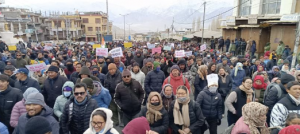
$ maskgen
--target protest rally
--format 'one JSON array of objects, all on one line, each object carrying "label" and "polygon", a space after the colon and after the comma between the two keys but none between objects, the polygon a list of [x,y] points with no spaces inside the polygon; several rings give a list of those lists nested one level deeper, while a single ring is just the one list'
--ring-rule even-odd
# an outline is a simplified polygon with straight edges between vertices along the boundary
[{"label": "protest rally", "polygon": [[[214,28],[205,26],[205,18],[201,21],[193,22],[193,26],[186,31],[177,29],[179,24],[174,16],[171,26],[162,32],[147,32],[153,34],[130,33],[130,23],[128,32],[125,27],[125,17],[135,13],[118,15],[124,23],[124,29],[114,27],[111,21],[119,22],[114,16],[108,21],[108,13],[98,12],[80,12],[74,8],[74,14],[66,13],[50,13],[35,12],[21,8],[10,8],[9,5],[17,5],[15,3],[0,1],[0,34],[0,134],[300,134],[300,53],[298,48],[300,40],[300,0],[291,5],[281,0],[275,0],[277,5],[293,10],[289,15],[286,10],[275,9],[274,14],[280,13],[279,19],[275,17],[268,19],[253,15],[256,10],[251,1],[235,0],[233,8],[229,8],[231,12],[225,19],[219,18],[220,14],[226,14],[227,10],[214,17],[218,17],[219,25]],[[202,1],[200,7],[205,17],[205,9],[216,1]],[[261,9],[264,14],[272,14],[270,5]],[[270,3],[265,0],[260,0],[263,5]],[[248,5],[251,10],[244,10]],[[127,21],[135,22],[130,17]],[[108,4],[107,0],[101,4]],[[239,16],[248,16],[246,19]],[[226,20],[226,25],[221,23]],[[136,2],[142,5],[144,2]],[[14,16],[19,19],[15,21]]]}]

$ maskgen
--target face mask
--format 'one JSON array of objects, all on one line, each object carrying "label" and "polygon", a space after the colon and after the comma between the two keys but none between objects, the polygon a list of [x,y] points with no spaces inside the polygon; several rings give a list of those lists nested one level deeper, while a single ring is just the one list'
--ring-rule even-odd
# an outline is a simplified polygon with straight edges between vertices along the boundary
[{"label": "face mask", "polygon": [[77,61],[75,60],[77,59],[72,59],[73,62]]},{"label": "face mask", "polygon": [[210,55],[207,55],[207,58],[210,58]]},{"label": "face mask", "polygon": [[217,89],[217,87],[209,87],[209,91],[212,93],[216,93]]},{"label": "face mask", "polygon": [[186,101],[187,99],[187,97],[178,97],[177,99],[179,103],[182,103]]},{"label": "face mask", "polygon": [[162,68],[158,67],[157,66],[156,71],[160,71],[160,69]]},{"label": "face mask", "polygon": [[151,67],[152,66],[148,66],[149,70]]},{"label": "face mask", "polygon": [[44,58],[48,58],[48,55],[44,55]]},{"label": "face mask", "polygon": [[97,73],[98,75],[98,71],[93,71],[92,73],[96,75]]},{"label": "face mask", "polygon": [[69,97],[71,94],[71,92],[63,92],[63,93],[65,97]]},{"label": "face mask", "polygon": [[154,102],[156,103],[151,103],[151,105],[155,106],[159,106],[160,104],[160,102]]},{"label": "face mask", "polygon": [[64,60],[67,60],[67,57],[63,57]]}]

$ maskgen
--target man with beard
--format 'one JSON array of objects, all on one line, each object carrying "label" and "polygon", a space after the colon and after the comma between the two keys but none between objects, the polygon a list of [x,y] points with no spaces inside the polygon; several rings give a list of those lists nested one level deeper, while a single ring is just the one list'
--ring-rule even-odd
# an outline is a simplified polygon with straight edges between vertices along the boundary
[{"label": "man with beard", "polygon": [[70,75],[74,72],[75,72],[75,69],[73,65],[73,61],[71,60],[67,60],[66,62],[66,66],[65,64],[66,68],[64,70],[65,74],[66,74],[68,79],[70,79]]},{"label": "man with beard", "polygon": [[134,60],[138,63],[140,68],[144,67],[143,66],[143,61],[144,57],[142,56],[142,52],[141,51],[137,51],[136,53],[136,57],[135,55]]},{"label": "man with beard", "polygon": [[28,65],[26,61],[26,60],[23,59],[22,54],[21,52],[17,52],[16,55],[16,68],[25,68],[25,65]]},{"label": "man with beard", "polygon": [[22,53],[22,58],[27,62],[28,66],[31,62],[30,58],[27,56],[27,50],[25,49],[21,51]]},{"label": "man with beard", "polygon": [[37,60],[36,58],[35,60],[36,62],[41,63],[45,63],[47,66],[49,63],[48,59],[44,58],[43,52],[39,51],[38,54]]}]

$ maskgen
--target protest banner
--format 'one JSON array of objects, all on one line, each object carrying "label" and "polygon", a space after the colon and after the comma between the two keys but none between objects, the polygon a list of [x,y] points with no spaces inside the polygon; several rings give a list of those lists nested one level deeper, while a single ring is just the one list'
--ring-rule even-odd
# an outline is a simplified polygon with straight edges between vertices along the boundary
[{"label": "protest banner", "polygon": [[192,56],[192,51],[186,51],[185,54],[186,57]]},{"label": "protest banner", "polygon": [[14,46],[8,46],[9,51],[16,51],[17,48],[16,45],[12,45]]},{"label": "protest banner", "polygon": [[132,42],[126,42],[125,44],[124,42],[124,47],[127,48],[133,47],[132,46]]},{"label": "protest banner", "polygon": [[102,56],[107,57],[108,55],[108,48],[96,48],[96,55],[98,56]]},{"label": "protest banner", "polygon": [[185,54],[184,50],[178,50],[176,51],[175,52],[175,57],[179,58],[180,57],[184,57],[185,55]]},{"label": "protest banner", "polygon": [[152,54],[159,53],[160,55],[161,51],[161,47],[157,47],[159,48],[153,48],[152,50]]},{"label": "protest banner", "polygon": [[200,49],[201,47],[201,49],[199,50],[204,51],[206,50],[206,45],[201,45]]},{"label": "protest banner", "polygon": [[147,44],[148,49],[152,49],[155,48],[155,44]]},{"label": "protest banner", "polygon": [[121,47],[119,47],[112,49],[109,53],[111,54],[112,58],[118,57],[122,57],[123,55]]},{"label": "protest banner", "polygon": [[38,63],[40,64],[26,65],[25,65],[28,70],[33,72],[40,71],[46,68],[46,64],[44,63]]},{"label": "protest banner", "polygon": [[164,46],[163,50],[170,51],[171,51],[171,46]]},{"label": "protest banner", "polygon": [[93,47],[93,49],[100,48],[102,46],[99,44],[94,44]]}]

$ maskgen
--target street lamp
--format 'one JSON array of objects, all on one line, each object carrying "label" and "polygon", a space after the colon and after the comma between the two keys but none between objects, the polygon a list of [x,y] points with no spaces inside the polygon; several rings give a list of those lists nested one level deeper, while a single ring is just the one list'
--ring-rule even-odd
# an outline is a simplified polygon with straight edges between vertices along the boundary
[{"label": "street lamp", "polygon": [[130,14],[123,14],[125,15],[119,14],[120,15],[124,17],[124,42],[125,40],[125,16]]},{"label": "street lamp", "polygon": [[[129,35],[130,37],[131,35],[131,31],[130,26],[133,24],[131,23],[132,24],[127,24],[129,27]],[[129,38],[128,36],[128,41],[129,39]]]}]

